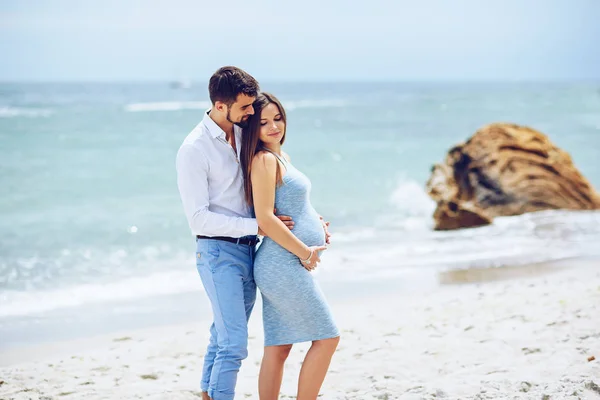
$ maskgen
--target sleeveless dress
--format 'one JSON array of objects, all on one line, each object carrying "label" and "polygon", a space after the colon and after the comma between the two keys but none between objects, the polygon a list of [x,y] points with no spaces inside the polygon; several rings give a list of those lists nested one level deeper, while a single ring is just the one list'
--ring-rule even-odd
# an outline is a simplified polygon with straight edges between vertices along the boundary
[{"label": "sleeveless dress", "polygon": [[[254,277],[263,301],[263,321],[265,346],[281,345],[339,337],[339,332],[325,298],[312,274],[304,268],[298,257],[266,236],[257,249],[254,264]],[[308,246],[325,245],[324,230],[318,214],[312,206],[309,199],[311,186],[310,180],[286,160],[275,153],[265,149],[275,155],[286,168],[281,168],[283,183],[276,188],[275,203],[277,214],[291,216],[295,224],[292,233]]]}]

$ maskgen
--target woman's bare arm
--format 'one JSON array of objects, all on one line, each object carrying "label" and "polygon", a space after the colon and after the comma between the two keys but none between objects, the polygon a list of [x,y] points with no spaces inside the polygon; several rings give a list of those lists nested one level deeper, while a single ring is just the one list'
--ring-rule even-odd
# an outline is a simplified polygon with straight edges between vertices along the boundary
[{"label": "woman's bare arm", "polygon": [[[251,176],[253,191],[254,208],[257,221],[260,228],[270,238],[284,248],[294,254],[302,260],[308,259],[314,249],[315,254],[319,251],[325,250],[325,246],[310,247],[305,244],[293,234],[279,218],[273,213],[275,200],[277,159],[273,154],[264,152],[257,154],[252,163]],[[312,257],[318,262],[318,254],[317,257]]]}]

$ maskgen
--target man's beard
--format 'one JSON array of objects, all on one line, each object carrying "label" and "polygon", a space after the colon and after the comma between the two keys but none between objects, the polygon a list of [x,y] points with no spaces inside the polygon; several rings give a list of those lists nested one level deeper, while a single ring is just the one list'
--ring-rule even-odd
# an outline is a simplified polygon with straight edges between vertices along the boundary
[{"label": "man's beard", "polygon": [[248,127],[249,125],[249,121],[250,117],[245,120],[242,119],[241,121],[237,122],[232,121],[230,117],[230,111],[228,108],[226,117],[229,122],[238,126],[243,129]]}]

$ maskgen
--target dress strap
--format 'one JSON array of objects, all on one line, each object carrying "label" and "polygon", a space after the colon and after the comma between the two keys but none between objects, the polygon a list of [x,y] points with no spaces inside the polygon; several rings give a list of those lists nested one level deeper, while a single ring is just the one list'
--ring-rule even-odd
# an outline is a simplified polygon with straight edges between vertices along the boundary
[{"label": "dress strap", "polygon": [[261,147],[261,149],[270,153],[274,155],[286,168],[288,167],[288,163],[286,159],[285,161],[285,158],[281,156],[269,149],[265,147]]}]

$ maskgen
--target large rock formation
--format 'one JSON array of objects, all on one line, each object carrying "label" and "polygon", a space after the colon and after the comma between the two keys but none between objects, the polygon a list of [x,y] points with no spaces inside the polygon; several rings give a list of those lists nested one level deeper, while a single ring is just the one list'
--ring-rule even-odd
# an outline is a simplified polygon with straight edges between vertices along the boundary
[{"label": "large rock formation", "polygon": [[468,141],[450,149],[444,163],[435,165],[426,186],[427,192],[438,204],[434,214],[435,230],[446,230],[486,225],[496,216],[507,216],[548,209],[566,209],[581,210],[600,209],[600,196],[576,168],[568,154],[552,144],[546,135],[529,128],[512,124],[492,124],[479,129]]}]

